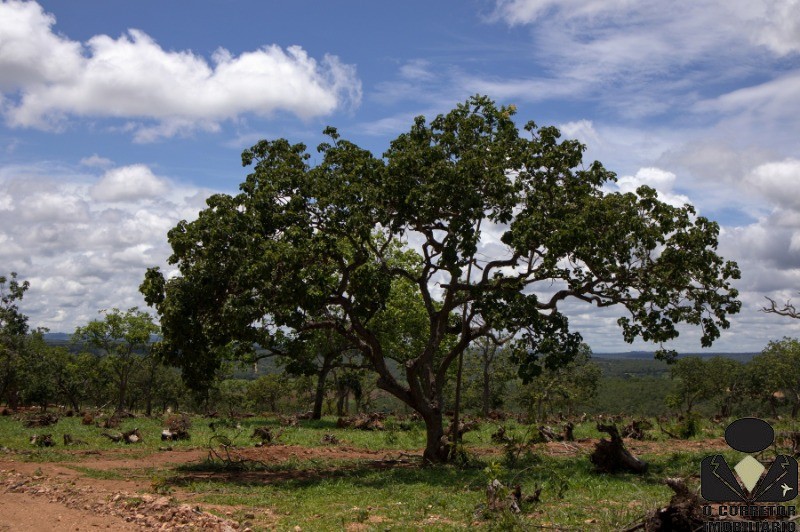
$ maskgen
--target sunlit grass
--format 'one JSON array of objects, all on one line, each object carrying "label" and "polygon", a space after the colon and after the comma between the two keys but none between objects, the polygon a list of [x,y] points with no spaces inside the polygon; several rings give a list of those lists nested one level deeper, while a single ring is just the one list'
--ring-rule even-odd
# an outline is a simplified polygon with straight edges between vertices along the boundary
[{"label": "sunlit grass", "polygon": [[[157,488],[247,524],[255,530],[300,528],[307,530],[375,529],[424,530],[471,528],[503,530],[549,528],[584,530],[611,530],[624,528],[659,506],[667,504],[673,492],[662,482],[665,477],[687,477],[695,488],[701,459],[710,452],[685,452],[686,448],[667,440],[657,427],[650,431],[656,441],[655,452],[639,456],[650,463],[647,474],[599,474],[592,469],[586,445],[566,456],[548,456],[543,445],[532,445],[509,462],[503,446],[492,442],[492,434],[502,425],[508,436],[521,443],[537,433],[536,427],[510,420],[485,422],[464,436],[464,444],[472,459],[467,467],[446,466],[422,468],[413,460],[391,467],[375,461],[332,454],[332,458],[300,453],[285,460],[266,463],[248,462],[236,469],[220,461],[196,461],[178,466],[99,469],[75,464],[68,466],[86,477],[98,479],[153,478]],[[387,421],[388,431],[365,431],[337,428],[335,417],[284,427],[276,417],[247,418],[228,423],[217,419],[193,417],[190,441],[161,442],[164,418],[125,419],[115,433],[139,427],[144,442],[134,445],[116,444],[101,435],[104,429],[82,425],[79,418],[63,418],[52,427],[29,429],[10,417],[0,417],[0,447],[12,449],[0,457],[45,462],[91,460],[93,452],[115,449],[126,452],[103,455],[108,460],[147,456],[168,446],[175,450],[206,449],[215,435],[220,435],[238,449],[252,447],[258,440],[251,438],[254,427],[269,426],[278,444],[320,449],[322,436],[333,433],[341,443],[324,447],[335,449],[376,451],[375,459],[407,453],[418,455],[424,445],[425,433],[423,423]],[[504,513],[487,515],[481,510],[486,503],[486,486],[493,476],[509,487],[519,484],[524,497],[541,488],[540,501],[524,503],[520,517]],[[575,426],[575,437],[591,441],[608,436],[597,431],[594,421]],[[52,434],[57,446],[41,450],[28,443],[32,434]],[[704,422],[701,437],[718,439],[725,427]],[[63,446],[65,432],[88,445]]]}]

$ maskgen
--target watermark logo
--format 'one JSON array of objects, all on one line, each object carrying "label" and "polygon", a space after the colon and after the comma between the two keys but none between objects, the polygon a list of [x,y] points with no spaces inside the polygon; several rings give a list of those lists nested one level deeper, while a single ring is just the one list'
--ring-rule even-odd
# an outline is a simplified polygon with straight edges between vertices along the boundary
[{"label": "watermark logo", "polygon": [[757,418],[743,418],[730,423],[725,432],[725,440],[730,447],[747,455],[731,468],[722,455],[707,456],[701,463],[701,496],[711,502],[786,502],[798,497],[798,463],[792,456],[777,455],[768,469],[752,456],[770,446],[774,440],[774,430],[767,422]]},{"label": "watermark logo", "polygon": [[706,457],[701,463],[701,494],[703,498],[718,505],[703,505],[702,514],[708,518],[716,517],[715,521],[705,521],[703,530],[709,532],[793,532],[797,529],[793,518],[796,514],[796,506],[773,504],[791,501],[798,496],[798,463],[793,457],[779,454],[767,468],[751,455],[767,449],[775,439],[774,429],[765,421],[757,418],[743,418],[730,423],[725,432],[725,440],[730,447],[747,455],[732,467],[721,454]]}]

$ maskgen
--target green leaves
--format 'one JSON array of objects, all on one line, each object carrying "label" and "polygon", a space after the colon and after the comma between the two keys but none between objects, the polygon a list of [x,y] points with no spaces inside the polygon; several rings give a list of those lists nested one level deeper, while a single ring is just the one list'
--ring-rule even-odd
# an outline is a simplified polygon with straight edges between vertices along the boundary
[{"label": "green leaves", "polygon": [[26,334],[28,330],[27,322],[28,318],[18,310],[17,301],[21,300],[29,287],[29,282],[25,281],[21,283],[17,280],[17,272],[11,272],[9,277],[4,276],[0,276],[0,336],[4,337],[9,336],[17,336]]},{"label": "green leaves", "polygon": [[[567,364],[580,349],[581,336],[571,330],[559,307],[568,299],[599,306],[618,305],[625,315],[618,321],[627,342],[639,337],[658,343],[678,337],[680,323],[701,327],[703,346],[711,345],[741,306],[731,282],[739,277],[738,267],[716,255],[718,225],[697,215],[690,206],[675,207],[659,201],[655,190],[643,186],[634,194],[606,193],[603,187],[617,178],[598,161],[584,168],[582,143],[562,139],[558,129],[527,123],[522,134],[513,120],[516,108],[499,106],[486,96],[476,96],[429,121],[419,116],[407,132],[394,139],[381,159],[347,140],[333,127],[326,128],[327,141],[317,148],[322,160],[312,166],[305,146],[282,139],[260,142],[242,153],[242,163],[253,168],[236,196],[214,195],[195,222],[182,222],[168,234],[179,276],[166,280],[158,270],[149,270],[141,289],[160,315],[166,356],[198,379],[217,370],[222,358],[242,356],[255,342],[266,346],[279,331],[292,340],[321,329],[335,335],[362,355],[380,375],[379,385],[415,408],[436,427],[448,367],[473,341],[498,333],[515,338],[521,375],[529,380],[542,370]],[[388,369],[386,358],[404,362],[404,382]]]}]

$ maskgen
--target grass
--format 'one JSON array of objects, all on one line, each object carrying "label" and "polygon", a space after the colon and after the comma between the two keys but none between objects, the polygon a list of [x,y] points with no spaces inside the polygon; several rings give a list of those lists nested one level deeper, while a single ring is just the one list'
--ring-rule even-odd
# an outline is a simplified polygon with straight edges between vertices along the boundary
[{"label": "grass", "polygon": [[[704,454],[651,457],[652,473],[642,476],[628,474],[605,475],[594,472],[586,457],[557,458],[542,456],[523,468],[511,470],[500,465],[475,460],[473,467],[440,466],[431,468],[403,467],[379,469],[363,464],[344,469],[341,464],[329,463],[317,470],[309,468],[299,469],[293,465],[277,466],[262,470],[263,476],[256,474],[198,480],[184,477],[187,471],[178,471],[169,481],[194,494],[199,502],[225,507],[270,508],[270,516],[261,523],[261,527],[274,526],[282,530],[298,526],[321,530],[337,530],[360,523],[376,528],[449,529],[454,527],[505,528],[515,523],[521,528],[557,525],[563,528],[611,530],[624,527],[669,500],[671,492],[662,482],[663,477],[695,472]],[[522,517],[498,515],[485,519],[480,511],[486,501],[485,487],[495,472],[506,485],[520,484],[524,496],[542,487],[541,502],[524,504]],[[192,472],[203,470],[203,464],[193,467]],[[207,471],[219,472],[210,464]]]},{"label": "grass", "polygon": [[103,470],[87,467],[78,466],[74,465],[70,465],[69,468],[80,473],[85,477],[100,480],[124,480],[131,477],[129,475],[125,475],[119,472],[111,470]]},{"label": "grass", "polygon": [[[372,432],[336,428],[335,418],[301,422],[297,427],[281,427],[276,418],[252,418],[239,421],[241,427],[221,427],[214,431],[208,425],[219,420],[194,418],[190,441],[164,443],[159,439],[164,420],[141,418],[125,420],[117,432],[138,427],[144,436],[143,443],[135,445],[113,444],[98,427],[81,425],[79,418],[64,418],[52,427],[27,429],[11,417],[0,417],[0,445],[16,452],[0,455],[2,459],[30,460],[44,463],[70,460],[70,468],[91,479],[118,480],[135,477],[150,479],[151,492],[176,496],[242,522],[254,530],[278,529],[329,530],[353,529],[400,530],[472,528],[505,530],[551,528],[582,530],[612,530],[626,527],[669,500],[673,492],[663,484],[664,477],[695,477],[691,484],[696,487],[700,461],[710,452],[684,452],[653,431],[665,451],[640,457],[651,464],[646,475],[595,473],[586,455],[547,456],[540,445],[520,454],[514,462],[507,461],[500,446],[491,442],[491,435],[503,424],[507,434],[521,439],[535,429],[515,422],[487,422],[465,436],[466,450],[493,448],[499,452],[472,459],[468,467],[443,466],[424,468],[414,465],[383,467],[368,460],[300,456],[266,464],[251,463],[235,472],[218,461],[151,468],[99,470],[91,467],[92,456],[79,451],[125,450],[124,459],[154,453],[167,444],[176,449],[202,449],[215,434],[222,434],[241,447],[254,445],[250,437],[255,427],[267,425],[279,434],[278,443],[310,448],[320,447],[323,434],[333,433],[342,443],[331,448],[418,453],[424,445],[425,432],[421,423],[413,423],[403,431],[397,423],[387,422],[389,430]],[[524,496],[541,489],[541,501],[524,503],[522,516],[502,513],[485,516],[486,486],[495,477],[508,486],[520,485]],[[52,434],[58,446],[47,449],[32,448],[29,441],[31,434]],[[575,437],[596,439],[603,436],[591,422],[576,426]],[[724,426],[706,424],[695,440],[721,437]],[[64,447],[61,443],[64,432],[87,442],[87,446]],[[736,453],[723,453],[735,461]]]}]

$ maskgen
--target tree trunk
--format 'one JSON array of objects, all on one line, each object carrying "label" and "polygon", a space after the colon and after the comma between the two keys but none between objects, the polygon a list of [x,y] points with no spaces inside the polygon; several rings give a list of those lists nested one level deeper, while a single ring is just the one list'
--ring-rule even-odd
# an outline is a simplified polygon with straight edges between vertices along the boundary
[{"label": "tree trunk", "polygon": [[321,419],[324,399],[325,395],[325,384],[330,368],[327,358],[326,357],[318,374],[318,379],[316,388],[314,405],[312,415],[312,419],[317,420]]},{"label": "tree trunk", "polygon": [[7,389],[7,400],[10,408],[15,412],[17,412],[19,407],[19,394],[17,389],[15,385],[10,385]]},{"label": "tree trunk", "polygon": [[483,372],[483,383],[482,406],[482,414],[484,418],[488,418],[490,411],[491,393],[490,384],[490,380],[489,363],[484,361]]},{"label": "tree trunk", "polygon": [[127,378],[123,377],[120,381],[119,389],[118,391],[119,395],[118,399],[117,412],[123,412],[125,409],[125,401],[127,386]]},{"label": "tree trunk", "polygon": [[150,418],[152,414],[153,400],[153,392],[155,379],[156,369],[153,360],[150,360],[149,373],[145,390],[145,403],[146,417]]},{"label": "tree trunk", "polygon": [[420,412],[426,425],[426,446],[423,455],[423,460],[427,464],[445,463],[449,457],[449,446],[444,433],[442,413],[440,409],[432,409],[425,413]]},{"label": "tree trunk", "polygon": [[389,377],[382,377],[378,379],[377,386],[393,395],[418,413],[425,423],[426,427],[426,443],[423,458],[425,464],[445,463],[451,458],[450,443],[445,436],[443,420],[443,399],[440,389],[442,384],[435,381],[434,374],[430,367],[422,368],[412,362],[406,362],[406,379],[410,386],[408,390],[398,385]]},{"label": "tree trunk", "polygon": [[457,445],[460,441],[460,435],[458,429],[460,423],[461,391],[463,372],[463,352],[460,353],[458,358],[457,375],[455,395],[454,414],[452,419],[451,434],[451,440]]},{"label": "tree trunk", "polygon": [[350,412],[348,406],[349,403],[349,391],[345,390],[341,391],[340,392],[337,404],[337,416],[341,417]]}]

